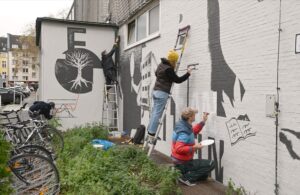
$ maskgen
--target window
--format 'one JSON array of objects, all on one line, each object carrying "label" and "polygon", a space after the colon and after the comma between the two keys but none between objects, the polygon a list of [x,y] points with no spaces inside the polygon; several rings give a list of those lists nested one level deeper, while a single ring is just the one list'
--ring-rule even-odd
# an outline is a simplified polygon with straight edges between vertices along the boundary
[{"label": "window", "polygon": [[23,73],[28,73],[28,68],[23,68]]},{"label": "window", "polygon": [[32,72],[32,78],[36,78],[36,73],[34,72]]},{"label": "window", "polygon": [[2,68],[6,68],[6,61],[2,61]]},{"label": "window", "polygon": [[34,70],[36,68],[35,64],[32,64],[32,69]]},{"label": "window", "polygon": [[18,47],[18,45],[14,44],[12,44],[12,48],[15,49],[19,48]]},{"label": "window", "polygon": [[15,72],[15,68],[12,68],[12,72]]},{"label": "window", "polygon": [[2,72],[2,79],[6,79],[6,72]]},{"label": "window", "polygon": [[146,37],[147,29],[146,22],[147,24],[147,13],[144,13],[144,14],[138,17],[137,22],[137,41],[138,41]]},{"label": "window", "polygon": [[128,44],[134,43],[135,41],[135,19],[134,21],[128,24]]},{"label": "window", "polygon": [[28,61],[27,60],[23,60],[23,66],[28,66]]},{"label": "window", "polygon": [[29,54],[26,52],[24,52],[23,55],[23,57],[29,57]]},{"label": "window", "polygon": [[27,80],[26,81],[28,80],[28,76],[23,76],[23,80]]},{"label": "window", "polygon": [[127,36],[128,34],[127,40],[127,44],[129,45],[138,41],[144,40],[145,39],[151,35],[152,35],[159,32],[159,5],[157,5],[136,18],[136,19],[127,24]]},{"label": "window", "polygon": [[159,6],[157,6],[155,7],[149,11],[149,34],[154,34],[152,33],[158,32],[159,28]]}]

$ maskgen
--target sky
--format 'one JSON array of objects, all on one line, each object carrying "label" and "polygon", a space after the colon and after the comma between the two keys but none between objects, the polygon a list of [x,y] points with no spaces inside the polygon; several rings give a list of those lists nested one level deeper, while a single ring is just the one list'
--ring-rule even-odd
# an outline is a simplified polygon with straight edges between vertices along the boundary
[{"label": "sky", "polygon": [[29,24],[35,24],[36,17],[47,17],[56,15],[64,10],[69,11],[72,5],[73,0],[0,0],[0,36],[7,36],[7,33],[18,35],[22,34],[26,29]]}]

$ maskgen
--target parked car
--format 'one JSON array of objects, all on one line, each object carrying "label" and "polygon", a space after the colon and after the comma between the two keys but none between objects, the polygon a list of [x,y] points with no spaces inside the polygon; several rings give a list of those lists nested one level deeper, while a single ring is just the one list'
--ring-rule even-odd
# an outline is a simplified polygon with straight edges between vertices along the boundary
[{"label": "parked car", "polygon": [[12,89],[4,88],[0,88],[1,103],[4,105],[4,104],[8,104],[13,103],[14,99],[14,93],[15,95],[15,103],[18,104],[23,100],[25,96],[20,92],[11,90]]},{"label": "parked car", "polygon": [[26,90],[22,87],[20,86],[17,86],[8,88],[10,90],[16,91],[20,93],[21,93],[26,97],[30,96],[30,90]]}]

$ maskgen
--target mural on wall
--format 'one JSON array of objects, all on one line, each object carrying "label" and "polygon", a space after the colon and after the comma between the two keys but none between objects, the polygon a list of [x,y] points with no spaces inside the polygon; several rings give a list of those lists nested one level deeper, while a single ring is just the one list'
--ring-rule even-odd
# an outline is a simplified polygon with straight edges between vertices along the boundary
[{"label": "mural on wall", "polygon": [[140,98],[136,92],[139,91],[138,86],[141,79],[140,65],[142,61],[142,46],[137,46],[129,51],[123,52],[120,58],[120,64],[123,64],[120,67],[121,82],[120,83],[122,88],[123,94],[125,98],[123,98],[123,109],[125,114],[123,116],[123,126],[124,130],[128,130],[135,129],[141,124],[141,108],[138,104]]},{"label": "mural on wall", "polygon": [[151,101],[152,95],[151,97],[154,82],[152,82],[152,75],[154,71],[158,65],[155,57],[153,53],[151,52],[150,51],[142,61],[140,65],[140,69],[141,79],[137,85],[134,83],[134,79],[133,79],[135,63],[134,62],[134,53],[131,54],[130,59],[130,66],[131,84],[132,88],[137,95],[137,104],[142,107],[142,111],[151,109]]},{"label": "mural on wall", "polygon": [[[146,111],[149,112],[149,117],[150,117],[152,98],[152,92],[154,87],[155,81],[155,79],[151,79],[154,77],[155,71],[158,65],[158,63],[154,54],[150,51],[144,58],[141,62],[139,68],[139,72],[141,76],[141,78],[138,84],[135,84],[134,80],[135,70],[137,70],[133,67],[136,67],[135,62],[135,52],[131,53],[130,58],[130,69],[131,83],[131,87],[132,91],[134,91],[137,96],[136,101],[138,106],[140,106],[142,112],[142,116],[143,118]],[[171,103],[170,108],[170,113],[167,113],[163,119],[162,136],[162,140],[166,142],[166,133],[167,131],[166,126],[167,122],[166,117],[173,116],[173,121],[172,123],[174,127],[176,120],[175,114],[176,112],[176,106],[175,102],[173,98],[170,99]]]},{"label": "mural on wall", "polygon": [[228,121],[227,120],[226,125],[230,139],[232,145],[236,144],[238,141],[243,140],[256,134],[256,132],[253,132],[251,127],[250,125],[250,121],[247,115],[247,114],[245,115],[241,115],[237,118],[233,117]]},{"label": "mural on wall", "polygon": [[55,101],[56,106],[55,110],[55,114],[59,114],[59,118],[76,118],[73,113],[76,109],[78,104],[79,97],[79,93],[77,96],[77,98],[73,99],[50,99],[46,100],[49,102],[51,101]]},{"label": "mural on wall", "polygon": [[87,93],[92,91],[93,81],[93,68],[101,68],[101,62],[99,58],[91,51],[87,49],[83,48],[75,48],[75,46],[85,46],[85,41],[75,41],[75,33],[86,33],[86,28],[75,28],[67,27],[68,38],[67,42],[68,50],[64,52],[65,56],[65,59],[57,59],[55,66],[55,75],[57,80],[62,87],[68,91],[77,94]]},{"label": "mural on wall", "polygon": [[239,106],[242,102],[246,91],[244,86],[241,80],[237,78],[237,76],[230,67],[226,61],[224,57],[221,45],[220,36],[220,19],[219,0],[208,0],[208,30],[209,48],[211,59],[212,68],[211,73],[211,90],[217,93],[217,116],[224,117],[230,117],[230,119],[225,123],[227,128],[231,143],[233,145],[240,141],[256,135],[256,132],[252,128],[250,122],[249,116],[246,114],[239,114],[234,110],[240,110]]},{"label": "mural on wall", "polygon": [[[220,182],[223,183],[223,180],[224,168],[222,165],[222,160],[224,153],[224,140],[220,140],[219,143],[219,153],[218,155],[217,150],[216,143],[213,144],[208,146],[208,159],[214,161],[216,166],[215,167],[214,172],[215,170],[215,179]],[[201,150],[199,150],[197,151],[198,155],[198,159],[202,159],[202,151],[204,148]],[[202,141],[202,136],[203,135],[199,134],[197,139],[199,143]],[[207,138],[215,140],[214,138],[210,137]]]},{"label": "mural on wall", "polygon": [[223,98],[225,94],[228,97],[233,108],[234,106],[234,101],[237,99],[234,95],[234,86],[237,81],[239,84],[239,89],[241,100],[242,101],[244,95],[246,90],[245,89],[242,82],[238,79],[236,75],[227,63],[224,57],[222,50],[220,39],[220,19],[219,4],[219,0],[207,0],[208,12],[208,31],[209,47],[211,59],[212,68],[211,73],[211,90],[217,92],[217,116],[225,117],[227,116],[226,111],[223,106],[224,99]]},{"label": "mural on wall", "polygon": [[286,147],[290,155],[293,159],[300,160],[300,156],[296,153],[291,140],[289,140],[286,134],[291,134],[297,138],[299,141],[300,139],[300,132],[295,132],[297,131],[289,129],[285,128],[280,129],[284,132],[280,132],[279,135],[280,140]]}]

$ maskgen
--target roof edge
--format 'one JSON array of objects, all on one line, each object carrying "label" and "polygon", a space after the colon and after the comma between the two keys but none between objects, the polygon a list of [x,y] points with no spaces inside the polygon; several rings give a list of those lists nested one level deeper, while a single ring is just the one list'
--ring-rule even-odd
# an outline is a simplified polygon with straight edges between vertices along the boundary
[{"label": "roof edge", "polygon": [[48,22],[59,23],[70,24],[81,25],[94,26],[103,27],[118,28],[118,25],[114,23],[105,23],[91,22],[81,21],[71,20],[61,19],[46,17],[38,17],[36,20],[36,27],[35,25],[36,31],[36,46],[38,46],[40,45],[40,41],[41,29],[42,22]]}]

